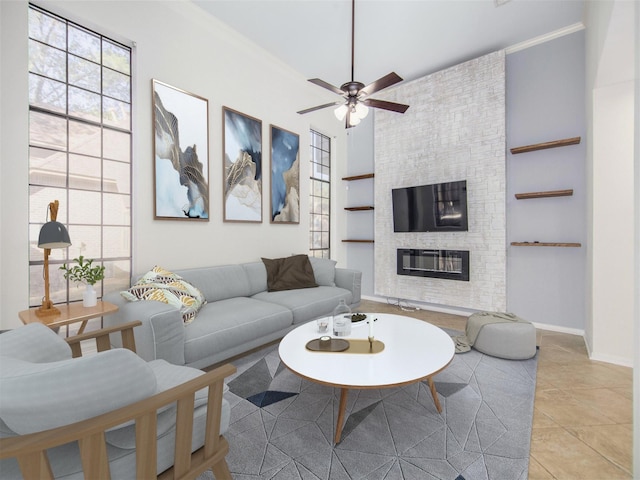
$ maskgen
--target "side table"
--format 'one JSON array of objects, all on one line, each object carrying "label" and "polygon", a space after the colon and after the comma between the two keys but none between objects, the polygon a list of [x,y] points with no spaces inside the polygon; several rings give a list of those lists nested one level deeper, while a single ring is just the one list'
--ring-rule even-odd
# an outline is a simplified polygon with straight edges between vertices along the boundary
[{"label": "side table", "polygon": [[60,309],[60,314],[43,317],[38,317],[35,312],[40,307],[36,307],[19,312],[19,317],[24,324],[35,323],[35,322],[42,323],[51,328],[55,328],[78,322],[83,322],[77,334],[82,334],[87,324],[88,320],[113,313],[119,310],[117,306],[108,302],[98,301],[95,307],[84,307],[82,302],[78,302],[66,304],[56,304],[56,308]]}]

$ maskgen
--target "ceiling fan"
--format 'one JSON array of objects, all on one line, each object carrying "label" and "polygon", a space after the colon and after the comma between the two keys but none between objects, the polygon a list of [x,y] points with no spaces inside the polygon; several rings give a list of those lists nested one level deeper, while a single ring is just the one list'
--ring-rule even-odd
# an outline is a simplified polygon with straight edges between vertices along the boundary
[{"label": "ceiling fan", "polygon": [[351,128],[358,124],[368,113],[368,107],[377,108],[402,113],[408,109],[409,105],[368,98],[372,94],[402,81],[401,77],[394,72],[388,74],[366,86],[362,83],[354,80],[354,58],[355,0],[352,0],[352,25],[351,48],[351,81],[344,84],[338,88],[318,78],[309,79],[310,82],[327,89],[342,96],[345,99],[301,110],[296,113],[304,114],[337,105],[341,105],[335,111],[336,117],[341,120],[346,119],[345,128]]}]

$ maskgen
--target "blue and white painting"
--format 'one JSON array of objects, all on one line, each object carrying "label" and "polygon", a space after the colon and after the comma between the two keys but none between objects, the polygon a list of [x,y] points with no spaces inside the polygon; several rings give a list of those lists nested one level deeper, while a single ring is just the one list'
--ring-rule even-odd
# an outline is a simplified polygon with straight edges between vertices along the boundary
[{"label": "blue and white painting", "polygon": [[299,223],[300,219],[299,172],[299,135],[272,125],[271,130],[271,223]]},{"label": "blue and white painting", "polygon": [[155,219],[190,219],[209,220],[208,151],[208,100],[153,80],[153,99],[155,140],[154,144],[155,160]]},{"label": "blue and white painting", "polygon": [[253,222],[262,222],[262,121],[224,107],[224,217],[224,221]]}]

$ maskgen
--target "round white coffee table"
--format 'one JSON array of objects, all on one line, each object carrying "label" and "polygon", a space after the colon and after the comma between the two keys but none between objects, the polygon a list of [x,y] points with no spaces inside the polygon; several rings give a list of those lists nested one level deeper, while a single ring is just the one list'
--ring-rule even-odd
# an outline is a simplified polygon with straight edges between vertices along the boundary
[{"label": "round white coffee table", "polygon": [[439,328],[423,321],[400,315],[367,313],[367,320],[352,324],[351,336],[339,337],[345,339],[367,339],[369,332],[368,322],[372,319],[376,319],[373,330],[374,338],[384,343],[384,349],[378,353],[351,353],[310,351],[305,347],[308,342],[323,335],[331,335],[332,325],[330,321],[328,333],[318,333],[316,321],[304,324],[288,333],[282,340],[279,346],[279,354],[282,361],[291,371],[308,380],[334,387],[342,388],[335,437],[335,444],[340,442],[348,393],[348,389],[372,389],[396,387],[424,380],[428,382],[437,410],[442,412],[432,376],[444,369],[452,360],[455,352],[453,341],[448,334]]}]

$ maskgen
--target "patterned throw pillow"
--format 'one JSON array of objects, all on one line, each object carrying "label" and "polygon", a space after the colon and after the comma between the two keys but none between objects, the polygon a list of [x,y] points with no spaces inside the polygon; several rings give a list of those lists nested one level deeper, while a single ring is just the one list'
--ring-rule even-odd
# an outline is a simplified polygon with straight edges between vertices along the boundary
[{"label": "patterned throw pillow", "polygon": [[175,273],[164,269],[158,266],[156,266],[145,274],[137,283],[127,290],[120,293],[128,301],[149,300],[157,301],[171,305],[179,309],[185,324],[189,323],[193,320],[200,309],[206,302],[206,300],[200,290]]}]

